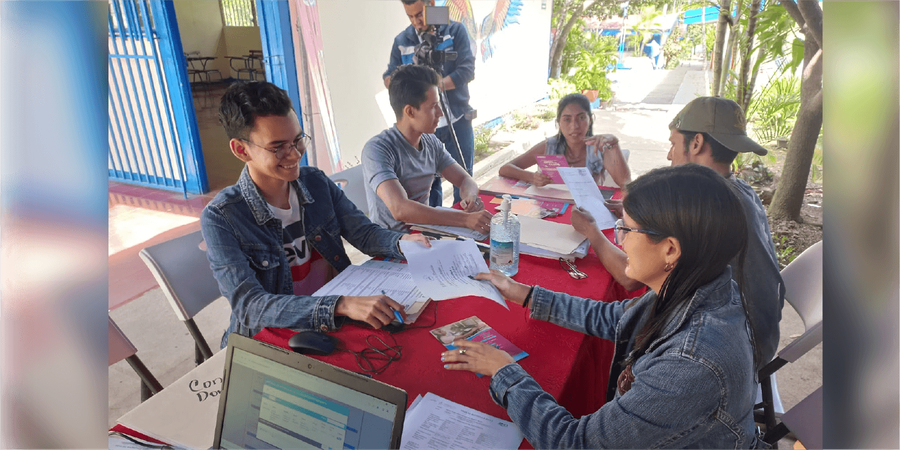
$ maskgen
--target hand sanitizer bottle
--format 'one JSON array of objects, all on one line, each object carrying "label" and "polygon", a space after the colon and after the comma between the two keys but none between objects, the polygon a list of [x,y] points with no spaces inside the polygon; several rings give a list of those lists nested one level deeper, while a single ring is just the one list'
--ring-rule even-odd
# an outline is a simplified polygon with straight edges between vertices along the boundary
[{"label": "hand sanitizer bottle", "polygon": [[504,195],[500,207],[500,212],[494,215],[491,221],[490,244],[490,268],[499,270],[508,276],[513,276],[518,272],[520,232],[520,224],[516,216],[510,213],[511,205],[511,198],[508,194]]}]

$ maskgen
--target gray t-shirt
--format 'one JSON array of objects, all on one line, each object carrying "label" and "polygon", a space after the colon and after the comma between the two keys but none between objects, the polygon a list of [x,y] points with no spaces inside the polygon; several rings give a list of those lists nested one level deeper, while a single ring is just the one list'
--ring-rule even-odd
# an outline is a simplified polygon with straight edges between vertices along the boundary
[{"label": "gray t-shirt", "polygon": [[[776,354],[780,336],[779,325],[784,301],[785,289],[777,260],[765,209],[755,191],[745,182],[731,175],[730,179],[736,190],[743,205],[748,227],[747,253],[744,268],[745,283],[741,285],[747,302],[756,340],[762,360],[757,362],[759,368],[769,362]],[[733,278],[741,284],[738,279],[737,260],[731,262],[733,269]]]},{"label": "gray t-shirt", "polygon": [[365,145],[362,152],[363,173],[369,210],[369,219],[391,230],[404,231],[409,227],[395,219],[386,205],[376,194],[377,188],[382,182],[396,178],[405,190],[409,199],[427,205],[434,177],[455,162],[440,140],[432,134],[422,134],[420,141],[422,150],[415,149],[405,138],[395,125],[370,139]]}]

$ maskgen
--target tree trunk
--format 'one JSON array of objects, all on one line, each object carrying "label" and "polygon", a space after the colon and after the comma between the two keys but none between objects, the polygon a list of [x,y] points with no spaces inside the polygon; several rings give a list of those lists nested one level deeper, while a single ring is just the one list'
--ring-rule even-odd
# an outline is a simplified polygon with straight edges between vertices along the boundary
[{"label": "tree trunk", "polygon": [[721,0],[719,19],[717,23],[716,37],[713,54],[713,85],[712,96],[719,97],[721,92],[721,83],[723,76],[723,57],[726,33],[730,17],[731,0]]},{"label": "tree trunk", "polygon": [[[746,114],[749,109],[753,93],[755,89],[755,85],[760,68],[760,63],[755,63],[753,72],[742,103],[742,107]],[[765,44],[761,44],[760,48],[757,55],[757,61],[764,57],[766,46]]]},{"label": "tree trunk", "polygon": [[749,106],[750,95],[753,88],[748,81],[752,56],[752,51],[756,26],[761,0],[752,0],[751,2],[746,33],[747,39],[744,48],[740,73],[740,77],[738,95],[738,101],[746,113]]},{"label": "tree trunk", "polygon": [[722,78],[721,82],[722,84],[721,91],[724,92],[724,87],[731,77],[731,72],[734,68],[734,56],[740,36],[740,25],[739,21],[742,13],[743,4],[743,0],[738,0],[738,4],[736,9],[737,13],[731,18],[729,29],[730,33],[728,37],[729,43],[724,56]]},{"label": "tree trunk", "polygon": [[572,14],[561,29],[558,30],[558,36],[555,42],[557,42],[556,47],[551,53],[550,68],[550,78],[559,78],[563,54],[569,33],[583,12],[585,6],[583,3],[575,6],[572,10]]},{"label": "tree trunk", "polygon": [[770,217],[801,222],[800,214],[816,142],[821,129],[823,117],[822,96],[822,53],[811,33],[806,33],[804,52],[809,63],[804,67],[804,75],[801,82],[801,103],[796,122],[792,132],[781,178],[768,212]]},{"label": "tree trunk", "polygon": [[557,16],[556,22],[557,26],[551,43],[550,52],[551,57],[550,60],[550,70],[551,78],[558,78],[554,75],[553,60],[552,54],[554,55],[559,44],[560,39],[562,35],[562,27],[569,10],[569,4],[564,2],[560,10],[553,13],[554,16]]}]

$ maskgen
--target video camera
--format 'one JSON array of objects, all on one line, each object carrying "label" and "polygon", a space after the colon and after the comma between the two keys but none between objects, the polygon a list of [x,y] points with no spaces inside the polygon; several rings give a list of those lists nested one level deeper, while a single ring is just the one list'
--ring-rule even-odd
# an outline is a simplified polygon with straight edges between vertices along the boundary
[{"label": "video camera", "polygon": [[442,73],[442,66],[445,61],[454,61],[457,57],[456,51],[438,50],[439,45],[443,42],[444,38],[440,33],[441,26],[449,24],[449,7],[442,7],[426,6],[424,12],[426,23],[429,27],[425,32],[420,33],[422,42],[415,47],[413,58],[414,64],[428,66],[434,69],[440,74]]}]

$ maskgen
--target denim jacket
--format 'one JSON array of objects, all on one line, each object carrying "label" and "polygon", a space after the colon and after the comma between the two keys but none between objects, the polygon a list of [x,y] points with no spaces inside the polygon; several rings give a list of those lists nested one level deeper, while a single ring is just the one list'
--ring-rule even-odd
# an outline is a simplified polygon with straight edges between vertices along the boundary
[{"label": "denim jacket", "polygon": [[[290,270],[284,250],[282,223],[272,213],[245,167],[237,184],[223,189],[204,209],[201,216],[201,228],[207,247],[207,255],[221,293],[228,299],[232,308],[230,323],[222,339],[221,346],[226,347],[228,334],[235,332],[251,337],[266,327],[327,331],[338,329],[343,321],[333,315],[338,296],[294,296]],[[401,258],[397,244],[402,233],[385,229],[371,222],[320,169],[301,166],[299,178],[291,183],[298,195],[307,243],[339,272],[351,264],[343,246],[342,237],[362,252],[370,255]]]},{"label": "denim jacket", "polygon": [[[753,416],[756,382],[748,323],[730,269],[726,268],[715,280],[698,289],[690,301],[684,304],[649,347],[645,355],[637,359],[632,368],[635,380],[624,395],[617,394],[596,412],[576,419],[542,389],[518,364],[509,364],[500,369],[491,380],[490,391],[494,401],[507,409],[508,414],[535,448],[746,448],[758,445]],[[612,367],[617,367],[634,346],[637,334],[645,320],[656,294],[651,291],[639,298],[611,303],[582,299],[536,287],[533,292],[531,316],[591,335],[611,340],[617,344]],[[619,371],[613,369],[609,381],[614,387]]]}]

